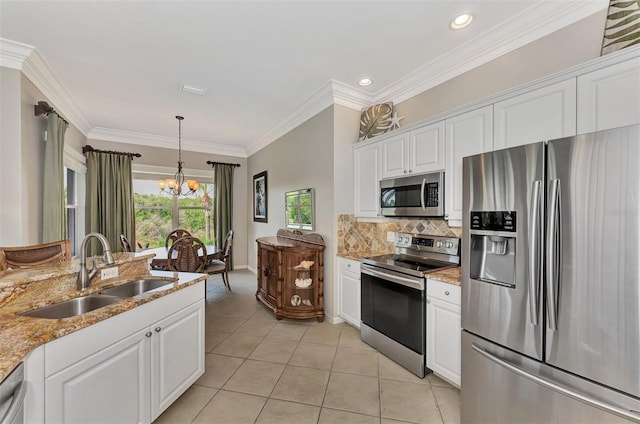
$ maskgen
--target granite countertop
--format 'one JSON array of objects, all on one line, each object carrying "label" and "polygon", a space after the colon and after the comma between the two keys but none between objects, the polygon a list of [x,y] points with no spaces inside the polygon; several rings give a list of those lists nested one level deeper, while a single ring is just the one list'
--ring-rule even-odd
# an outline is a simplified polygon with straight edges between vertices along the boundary
[{"label": "granite countertop", "polygon": [[[56,267],[45,269],[21,270],[12,275],[0,275],[0,288],[5,289],[5,296],[0,296],[0,366],[0,382],[33,350],[41,345],[146,303],[194,284],[207,278],[207,274],[183,273],[164,271],[148,271],[148,263],[144,259],[136,269],[144,269],[142,276],[139,271],[134,275],[123,273],[115,279],[97,282],[95,286],[81,292],[75,289],[75,276],[73,271],[74,265],[68,266],[61,270]],[[150,276],[167,280],[167,284],[171,284],[166,290],[149,292],[130,298],[125,298],[115,303],[78,316],[60,319],[47,319],[24,316],[19,314],[33,309],[72,298],[95,293],[103,289],[120,285],[132,280]],[[44,295],[33,295],[27,288],[34,280],[36,284],[49,285]],[[121,257],[115,259],[118,266],[129,261],[129,257]],[[40,279],[43,274],[47,276],[48,281]],[[9,281],[13,281],[14,287],[9,286]],[[30,281],[30,276],[36,279]]]},{"label": "granite countertop", "polygon": [[[427,278],[459,286],[461,285],[461,267],[457,266],[457,267],[448,268],[433,272],[427,274]],[[348,259],[359,261],[363,258],[367,257],[387,254],[388,252],[361,251],[357,252],[339,253],[337,256]]]},{"label": "granite countertop", "polygon": [[461,286],[461,267],[456,267],[448,268],[430,273],[427,274],[427,278],[443,282],[454,285]]}]

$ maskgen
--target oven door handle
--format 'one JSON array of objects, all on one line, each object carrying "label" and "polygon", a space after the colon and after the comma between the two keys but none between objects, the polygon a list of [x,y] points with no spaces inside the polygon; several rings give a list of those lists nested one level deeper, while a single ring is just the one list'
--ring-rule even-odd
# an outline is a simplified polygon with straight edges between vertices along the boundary
[{"label": "oven door handle", "polygon": [[413,279],[390,274],[388,273],[378,271],[367,267],[364,264],[361,268],[361,273],[362,273],[398,284],[423,291],[424,289],[424,279]]}]

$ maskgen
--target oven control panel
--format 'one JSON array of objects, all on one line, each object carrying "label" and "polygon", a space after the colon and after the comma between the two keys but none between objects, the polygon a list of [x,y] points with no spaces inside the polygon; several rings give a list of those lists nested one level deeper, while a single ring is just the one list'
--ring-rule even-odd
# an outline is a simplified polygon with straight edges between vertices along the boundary
[{"label": "oven control panel", "polygon": [[457,255],[459,251],[460,238],[448,237],[396,232],[394,242],[396,248],[401,248],[419,251],[430,251],[440,253]]}]

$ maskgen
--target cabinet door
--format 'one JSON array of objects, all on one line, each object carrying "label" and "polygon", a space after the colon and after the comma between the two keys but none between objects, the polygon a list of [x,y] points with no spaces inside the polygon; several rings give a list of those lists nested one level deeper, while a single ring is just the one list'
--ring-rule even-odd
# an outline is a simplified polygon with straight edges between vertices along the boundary
[{"label": "cabinet door", "polygon": [[573,78],[568,80],[526,93],[494,104],[494,150],[522,145],[552,139],[572,136],[576,134],[576,80]]},{"label": "cabinet door", "polygon": [[83,423],[96,422],[113,423],[117,422],[138,423],[150,423],[150,338],[146,336],[147,330],[142,330],[52,375],[45,380],[45,413],[47,422]]},{"label": "cabinet door", "polygon": [[402,134],[397,136],[386,139],[380,142],[381,152],[381,179],[401,176],[408,173],[409,167],[406,161],[408,155],[407,148],[407,134]]},{"label": "cabinet door", "polygon": [[488,106],[446,120],[446,156],[445,179],[445,218],[449,220],[449,226],[462,227],[462,157],[478,154],[492,150],[493,131],[492,106]]},{"label": "cabinet door", "polygon": [[380,175],[379,171],[380,165],[380,143],[374,143],[363,146],[354,149],[354,168],[355,185],[354,189],[355,199],[355,215],[361,217],[375,217],[379,216],[379,183]]},{"label": "cabinet door", "polygon": [[361,310],[361,296],[359,266],[359,262],[354,261],[342,258],[339,258],[338,291],[338,315],[357,328],[360,328]]},{"label": "cabinet door", "polygon": [[640,123],[640,58],[636,58],[606,68],[583,75],[578,77],[577,101],[578,105],[577,132],[580,134]]},{"label": "cabinet door", "polygon": [[260,249],[261,261],[261,267],[258,271],[261,283],[261,290],[264,299],[268,301],[272,306],[276,306],[278,275],[278,251],[263,247]]},{"label": "cabinet door", "polygon": [[318,259],[315,251],[299,252],[287,251],[283,255],[282,296],[282,307],[300,313],[313,310],[319,305],[319,298],[318,294],[319,278],[318,270],[319,266]]},{"label": "cabinet door", "polygon": [[459,386],[461,381],[461,318],[460,306],[434,298],[428,296],[427,301],[427,367],[440,376]]},{"label": "cabinet door", "polygon": [[201,301],[189,307],[154,324],[151,328],[152,332],[151,381],[151,417],[153,421],[195,382],[204,372],[204,302]]},{"label": "cabinet door", "polygon": [[408,155],[407,159],[408,163],[409,173],[423,173],[442,170],[445,166],[445,123],[443,121],[412,131],[409,135],[409,142]]}]

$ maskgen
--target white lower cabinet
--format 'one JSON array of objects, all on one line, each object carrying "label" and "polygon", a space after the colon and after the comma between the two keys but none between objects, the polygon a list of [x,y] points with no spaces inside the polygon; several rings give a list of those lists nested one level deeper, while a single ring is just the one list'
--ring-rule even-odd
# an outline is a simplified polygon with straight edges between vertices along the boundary
[{"label": "white lower cabinet", "polygon": [[360,328],[361,312],[361,298],[360,275],[360,262],[344,258],[338,257],[338,315],[346,321],[357,328]]},{"label": "white lower cabinet", "polygon": [[118,422],[141,423],[150,422],[150,397],[148,392],[150,377],[150,342],[145,335],[146,330],[142,330],[85,359],[79,361],[73,365],[45,379],[45,422],[61,423]]},{"label": "white lower cabinet", "polygon": [[44,345],[44,408],[45,422],[64,423],[108,422],[149,423],[153,421],[204,373],[204,282],[196,284],[90,326]]},{"label": "white lower cabinet", "polygon": [[461,382],[461,287],[433,280],[427,280],[427,361],[427,366],[437,375],[459,387]]}]

